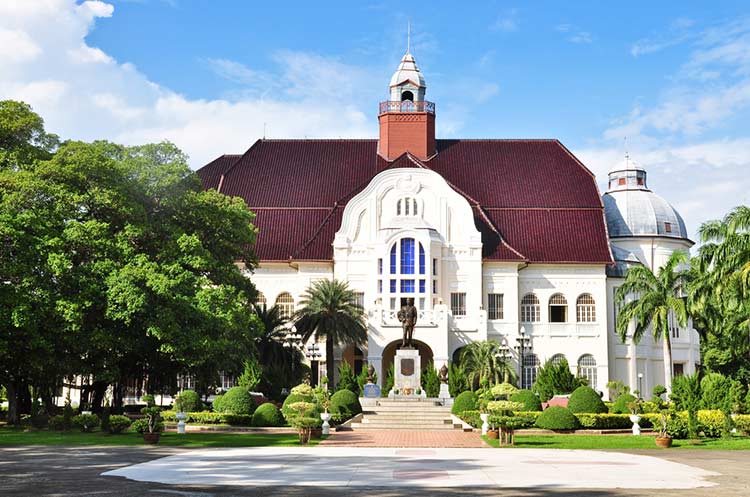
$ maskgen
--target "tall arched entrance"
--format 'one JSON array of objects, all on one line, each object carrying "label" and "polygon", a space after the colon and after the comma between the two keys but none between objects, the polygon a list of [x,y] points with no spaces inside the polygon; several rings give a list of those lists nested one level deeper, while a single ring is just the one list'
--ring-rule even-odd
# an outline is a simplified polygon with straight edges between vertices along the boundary
[{"label": "tall arched entrance", "polygon": [[[401,348],[402,340],[397,340],[390,343],[384,348],[382,356],[382,362],[383,380],[387,376],[388,372],[393,364],[396,351]],[[419,352],[421,363],[421,367],[424,369],[429,363],[433,362],[433,351],[427,344],[418,340],[413,340],[413,346],[417,348]]]}]

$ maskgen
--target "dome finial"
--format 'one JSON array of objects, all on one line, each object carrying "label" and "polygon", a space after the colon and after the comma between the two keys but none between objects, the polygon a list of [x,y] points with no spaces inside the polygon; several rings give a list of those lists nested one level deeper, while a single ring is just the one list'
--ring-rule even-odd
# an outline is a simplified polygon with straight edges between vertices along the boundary
[{"label": "dome finial", "polygon": [[410,53],[410,19],[407,19],[407,49],[406,53]]}]

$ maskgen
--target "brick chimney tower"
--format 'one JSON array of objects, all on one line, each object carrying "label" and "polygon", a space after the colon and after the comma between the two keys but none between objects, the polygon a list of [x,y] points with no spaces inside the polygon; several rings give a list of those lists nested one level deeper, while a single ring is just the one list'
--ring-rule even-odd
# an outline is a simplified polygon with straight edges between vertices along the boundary
[{"label": "brick chimney tower", "polygon": [[408,48],[390,82],[390,99],[379,104],[379,117],[380,133],[378,147],[378,153],[387,160],[392,161],[407,151],[422,160],[428,160],[436,154],[435,128],[435,103],[424,100],[426,89],[425,80]]}]

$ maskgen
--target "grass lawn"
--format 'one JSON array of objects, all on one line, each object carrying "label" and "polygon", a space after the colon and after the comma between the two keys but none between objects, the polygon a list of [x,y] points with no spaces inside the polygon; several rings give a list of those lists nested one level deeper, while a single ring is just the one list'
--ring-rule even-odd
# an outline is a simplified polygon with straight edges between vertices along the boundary
[{"label": "grass lawn", "polygon": [[[544,434],[546,435],[522,435],[516,436],[516,447],[521,448],[586,449],[653,449],[664,450],[655,446],[654,437],[650,436],[614,435],[568,435],[564,434],[556,435]],[[701,439],[699,443],[691,440],[673,440],[673,449],[733,450],[750,450],[750,437],[737,437],[730,439]],[[489,439],[483,437],[488,444],[493,447],[499,447],[498,439]]]},{"label": "grass lawn", "polygon": [[[90,433],[71,432],[67,433],[53,431],[39,430],[24,431],[20,429],[0,428],[0,446],[9,445],[57,445],[80,446],[118,446],[145,445],[140,434],[128,433],[117,435],[111,435],[100,432]],[[172,432],[163,433],[158,445],[169,446],[192,447],[247,447],[270,446],[289,446],[298,445],[298,436],[294,434],[261,434],[255,433],[239,434],[217,433],[191,433],[180,435]],[[309,445],[316,445],[320,440],[311,440]]]}]

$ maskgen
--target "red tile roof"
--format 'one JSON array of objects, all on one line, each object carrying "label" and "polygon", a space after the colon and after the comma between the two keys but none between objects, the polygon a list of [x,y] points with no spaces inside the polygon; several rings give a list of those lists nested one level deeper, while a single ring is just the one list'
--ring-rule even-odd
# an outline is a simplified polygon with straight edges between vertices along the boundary
[{"label": "red tile roof", "polygon": [[389,163],[377,155],[377,140],[259,140],[241,156],[223,155],[197,171],[205,188],[215,188],[228,195],[239,196],[257,213],[256,224],[260,231],[255,249],[260,261],[303,260],[332,260],[334,234],[339,229],[345,204],[384,169],[402,167],[424,167],[437,172],[472,205],[477,228],[482,234],[484,259],[509,261],[592,263],[611,263],[603,209],[594,177],[558,140],[438,140],[438,154],[430,160],[422,162],[406,154]]}]

